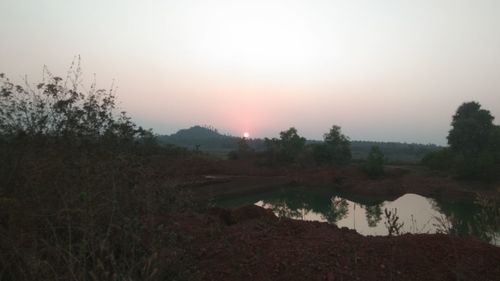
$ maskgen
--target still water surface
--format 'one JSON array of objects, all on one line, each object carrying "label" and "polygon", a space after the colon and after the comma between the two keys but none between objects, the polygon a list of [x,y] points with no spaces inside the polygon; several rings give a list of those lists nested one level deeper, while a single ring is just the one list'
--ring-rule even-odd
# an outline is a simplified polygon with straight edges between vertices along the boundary
[{"label": "still water surface", "polygon": [[216,204],[223,207],[236,207],[247,204],[253,204],[270,209],[279,217],[286,217],[301,220],[326,222],[353,229],[364,235],[388,235],[388,218],[385,214],[385,210],[397,213],[399,223],[403,223],[401,233],[426,233],[449,232],[461,235],[472,235],[498,246],[500,242],[500,234],[498,230],[498,217],[493,218],[487,213],[488,209],[472,201],[468,202],[453,203],[445,202],[413,194],[406,194],[393,201],[376,201],[365,198],[347,199],[328,189],[313,189],[301,187],[283,187],[266,193],[256,194],[223,200],[218,200]]}]

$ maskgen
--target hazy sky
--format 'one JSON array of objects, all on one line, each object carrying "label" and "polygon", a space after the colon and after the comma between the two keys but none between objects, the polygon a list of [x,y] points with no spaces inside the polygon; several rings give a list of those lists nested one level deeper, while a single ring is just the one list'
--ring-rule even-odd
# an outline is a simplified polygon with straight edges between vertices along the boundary
[{"label": "hazy sky", "polygon": [[280,131],[294,125],[305,137],[318,139],[334,124],[340,125],[345,133],[353,139],[415,142],[444,144],[452,115],[461,102],[476,100],[500,119],[500,1],[496,0],[349,0],[341,1],[255,0],[251,1],[221,0],[178,1],[154,0],[131,1],[0,0],[0,70],[15,80],[25,74],[34,82],[40,79],[43,65],[63,76],[75,55],[81,55],[84,73],[87,80],[96,72],[98,85],[107,88],[115,78],[121,105],[140,125],[153,128],[157,133],[169,133],[196,124],[210,124],[223,132],[239,135],[248,130],[253,137],[277,136]]}]

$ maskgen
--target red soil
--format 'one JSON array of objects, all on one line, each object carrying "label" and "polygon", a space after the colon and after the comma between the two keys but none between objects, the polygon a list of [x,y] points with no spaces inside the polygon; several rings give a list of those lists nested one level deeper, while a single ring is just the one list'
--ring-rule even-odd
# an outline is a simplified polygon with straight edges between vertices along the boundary
[{"label": "red soil", "polygon": [[257,166],[251,161],[238,161],[222,160],[216,161],[205,159],[195,159],[170,166],[176,168],[168,173],[172,176],[183,179],[183,184],[189,187],[194,193],[195,197],[203,199],[214,197],[240,195],[245,193],[258,192],[278,185],[293,184],[308,186],[324,186],[333,187],[339,192],[348,196],[369,197],[374,200],[390,200],[395,199],[407,193],[413,193],[428,197],[441,198],[452,200],[469,199],[479,192],[489,194],[500,192],[500,188],[480,183],[462,182],[447,176],[436,175],[422,167],[414,166],[387,166],[385,175],[381,178],[374,180],[370,179],[355,165],[344,167],[315,167],[311,168],[293,167],[263,167]]},{"label": "red soil", "polygon": [[[167,225],[177,233],[190,238],[188,245],[183,251],[192,258],[194,276],[202,280],[373,280],[500,280],[500,248],[472,239],[458,238],[444,235],[408,234],[396,237],[365,237],[351,230],[341,229],[326,223],[298,221],[287,219],[278,219],[269,211],[256,206],[247,206],[234,210],[213,209],[207,214],[178,214],[158,222]],[[165,259],[172,258],[171,251],[166,251],[162,254]]]},{"label": "red soil", "polygon": [[[160,254],[166,260],[188,259],[194,267],[189,270],[197,280],[475,280],[500,280],[500,248],[471,238],[460,238],[435,234],[404,235],[396,237],[365,237],[352,230],[344,229],[325,223],[278,219],[270,211],[254,206],[247,206],[234,210],[212,209],[209,214],[192,213],[175,215],[156,222],[164,225],[188,242],[184,248],[166,249]],[[340,192],[354,196],[359,196],[387,200],[409,193],[450,200],[470,197],[477,193],[498,193],[500,188],[476,183],[464,183],[451,178],[433,174],[420,167],[386,167],[386,174],[382,179],[370,180],[355,166],[341,168],[331,167],[312,168],[290,167],[259,167],[248,161],[215,161],[207,159],[194,159],[166,165],[163,175],[190,189],[196,198],[203,200],[214,197],[231,196],[261,191],[285,184],[335,187]]]}]

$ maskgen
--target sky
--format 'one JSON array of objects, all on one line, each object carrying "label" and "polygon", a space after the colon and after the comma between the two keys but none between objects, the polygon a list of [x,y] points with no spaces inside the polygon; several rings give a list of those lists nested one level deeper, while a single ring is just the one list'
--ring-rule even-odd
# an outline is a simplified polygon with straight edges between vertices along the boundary
[{"label": "sky", "polygon": [[0,70],[15,81],[25,76],[34,83],[40,81],[44,64],[54,73],[64,76],[74,57],[80,54],[85,80],[90,81],[95,73],[98,87],[109,88],[112,82],[116,85],[120,106],[139,124],[161,134],[169,134],[196,124],[215,126],[221,132],[237,135],[249,132],[251,137],[277,137],[280,131],[295,126],[301,135],[311,139],[319,139],[333,125],[340,125],[344,134],[355,140],[392,141],[445,144],[453,113],[462,102],[475,100],[500,119],[500,0],[307,0],[186,0],[180,1],[158,0],[83,1],[67,0],[0,0]]}]

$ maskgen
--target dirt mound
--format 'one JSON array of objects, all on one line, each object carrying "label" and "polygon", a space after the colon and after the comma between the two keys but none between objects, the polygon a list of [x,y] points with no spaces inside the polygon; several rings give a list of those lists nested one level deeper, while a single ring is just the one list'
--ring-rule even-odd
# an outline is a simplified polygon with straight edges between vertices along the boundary
[{"label": "dirt mound", "polygon": [[[476,240],[459,238],[443,235],[405,235],[397,237],[365,237],[352,230],[342,229],[326,223],[300,221],[278,218],[257,206],[246,206],[235,210],[213,209],[210,214],[186,214],[171,218],[178,231],[192,237],[186,251],[193,259],[193,264],[196,268],[196,277],[202,280],[442,280],[500,280],[500,248]],[[227,217],[231,218],[231,223],[227,223]]]}]

